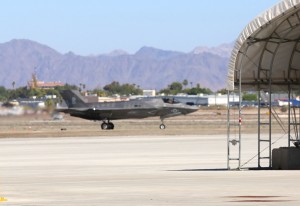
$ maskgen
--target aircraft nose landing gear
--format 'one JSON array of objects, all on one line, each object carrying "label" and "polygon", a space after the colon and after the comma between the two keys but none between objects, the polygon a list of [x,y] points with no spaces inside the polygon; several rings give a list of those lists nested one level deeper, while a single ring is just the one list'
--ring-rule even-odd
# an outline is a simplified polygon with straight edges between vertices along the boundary
[{"label": "aircraft nose landing gear", "polygon": [[166,127],[164,123],[164,117],[162,116],[160,116],[161,123],[159,127],[160,129],[164,130]]},{"label": "aircraft nose landing gear", "polygon": [[167,127],[163,124],[162,124],[158,127],[161,129],[165,129]]}]

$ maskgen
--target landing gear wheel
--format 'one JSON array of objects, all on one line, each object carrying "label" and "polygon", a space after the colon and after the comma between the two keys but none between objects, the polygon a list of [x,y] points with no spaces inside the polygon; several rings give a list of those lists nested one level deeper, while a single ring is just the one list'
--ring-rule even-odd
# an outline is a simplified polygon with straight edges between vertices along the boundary
[{"label": "landing gear wheel", "polygon": [[114,128],[114,124],[110,122],[106,123],[107,122],[103,122],[101,125],[101,129],[104,130],[113,130]]},{"label": "landing gear wheel", "polygon": [[109,124],[108,122],[108,129],[113,130],[114,128],[114,124],[110,122]]},{"label": "landing gear wheel", "polygon": [[165,129],[167,127],[163,124],[162,124],[158,127],[161,129]]},{"label": "landing gear wheel", "polygon": [[101,128],[102,130],[106,130],[110,127],[109,126],[108,124],[104,122],[104,123],[101,124]]}]

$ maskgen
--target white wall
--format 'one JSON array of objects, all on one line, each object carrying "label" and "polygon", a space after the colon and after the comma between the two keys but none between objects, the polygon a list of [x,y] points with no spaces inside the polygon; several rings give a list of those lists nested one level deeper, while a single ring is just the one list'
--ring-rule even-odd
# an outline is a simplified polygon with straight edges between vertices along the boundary
[{"label": "white wall", "polygon": [[[213,105],[223,105],[227,106],[228,102],[228,100],[227,95],[213,94],[215,95],[208,95],[208,105],[212,106]],[[230,95],[229,100],[231,102],[239,102],[239,96],[235,95]]]}]

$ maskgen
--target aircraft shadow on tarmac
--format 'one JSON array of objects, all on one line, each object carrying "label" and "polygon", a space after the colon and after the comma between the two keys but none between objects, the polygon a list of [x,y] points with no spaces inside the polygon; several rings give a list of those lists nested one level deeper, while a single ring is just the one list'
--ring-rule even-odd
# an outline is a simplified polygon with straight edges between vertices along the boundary
[{"label": "aircraft shadow on tarmac", "polygon": [[226,168],[212,168],[210,169],[188,169],[174,170],[167,170],[165,171],[180,172],[191,172],[196,171],[194,172],[201,171],[228,171],[228,169]]},{"label": "aircraft shadow on tarmac", "polygon": [[173,170],[167,170],[165,171],[181,172],[189,172],[206,171],[229,171],[246,170],[252,171],[259,170],[272,170],[272,168],[268,167],[263,167],[259,168],[255,167],[244,167],[242,168],[230,168],[232,169],[224,168],[215,168],[199,169],[189,169]]}]

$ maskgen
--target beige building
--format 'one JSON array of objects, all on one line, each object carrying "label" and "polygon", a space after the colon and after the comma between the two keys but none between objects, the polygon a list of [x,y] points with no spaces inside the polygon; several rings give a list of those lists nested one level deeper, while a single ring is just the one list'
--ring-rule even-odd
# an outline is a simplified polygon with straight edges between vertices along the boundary
[{"label": "beige building", "polygon": [[64,84],[60,82],[49,82],[39,81],[34,73],[32,76],[32,78],[29,82],[28,80],[28,88],[33,88],[48,89],[52,89],[58,86],[64,86]]},{"label": "beige building", "polygon": [[143,90],[143,96],[156,96],[156,91],[154,90]]},{"label": "beige building", "polygon": [[99,97],[96,95],[90,95],[88,96],[84,96],[85,101],[88,103],[103,102],[110,102],[123,101],[127,101],[130,99],[126,97]]}]

